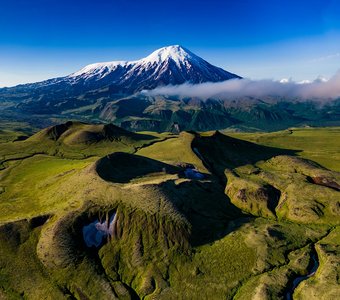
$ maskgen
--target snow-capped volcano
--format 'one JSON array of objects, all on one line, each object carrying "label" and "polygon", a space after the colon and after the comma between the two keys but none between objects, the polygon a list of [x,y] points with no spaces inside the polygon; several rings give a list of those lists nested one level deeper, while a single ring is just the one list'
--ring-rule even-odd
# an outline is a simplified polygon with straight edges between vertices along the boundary
[{"label": "snow-capped volcano", "polygon": [[240,77],[212,65],[188,50],[178,45],[160,48],[146,57],[136,61],[119,61],[91,64],[74,73],[64,78],[74,84],[79,84],[86,85],[93,84],[94,86],[111,84],[122,87],[132,92],[154,88],[158,86],[170,84],[181,84],[185,82],[195,83],[224,81],[230,79]]},{"label": "snow-capped volcano", "polygon": [[67,76],[30,84],[19,85],[15,87],[0,89],[0,101],[13,99],[21,110],[43,113],[49,113],[66,110],[72,110],[84,106],[90,107],[92,104],[130,96],[143,90],[148,90],[167,85],[176,85],[187,83],[217,82],[240,77],[214,66],[188,50],[178,45],[161,48],[155,51],[148,56],[139,60],[131,61],[115,61],[91,64]]}]

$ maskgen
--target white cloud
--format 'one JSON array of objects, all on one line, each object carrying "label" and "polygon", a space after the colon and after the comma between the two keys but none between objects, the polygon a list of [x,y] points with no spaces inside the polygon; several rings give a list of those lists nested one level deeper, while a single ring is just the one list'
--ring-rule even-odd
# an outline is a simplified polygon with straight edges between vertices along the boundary
[{"label": "white cloud", "polygon": [[215,83],[185,84],[174,86],[165,86],[149,91],[143,91],[142,94],[153,96],[160,95],[186,97],[197,97],[203,99],[213,98],[222,99],[226,99],[234,97],[239,97],[250,96],[254,97],[269,96],[277,96],[289,98],[316,99],[332,99],[340,97],[340,70],[334,76],[327,81],[320,79],[321,77],[312,82],[294,82],[290,80],[281,81],[265,80],[236,79]]},{"label": "white cloud", "polygon": [[329,55],[319,57],[312,60],[312,62],[318,62],[327,60],[336,58],[340,58],[340,52],[336,52],[338,53],[334,53]]}]

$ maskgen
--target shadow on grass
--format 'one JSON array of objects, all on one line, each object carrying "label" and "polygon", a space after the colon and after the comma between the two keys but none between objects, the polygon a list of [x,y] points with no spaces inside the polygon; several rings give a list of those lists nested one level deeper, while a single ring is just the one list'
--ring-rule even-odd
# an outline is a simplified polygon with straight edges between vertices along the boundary
[{"label": "shadow on grass", "polygon": [[243,224],[249,221],[249,216],[245,215],[241,210],[232,204],[230,200],[225,194],[223,188],[214,177],[213,180],[205,181],[187,181],[176,184],[174,180],[169,180],[161,184],[161,188],[179,212],[188,220],[191,225],[191,230],[190,243],[193,247],[214,242],[220,239]]},{"label": "shadow on grass", "polygon": [[[142,156],[121,152],[116,152],[106,156],[97,161],[95,168],[98,175],[104,180],[116,183],[129,183],[131,180],[154,174],[161,176],[169,174],[176,174],[180,177],[185,177],[185,168],[175,166]],[[204,174],[205,178],[208,179],[212,176],[208,174]]]},{"label": "shadow on grass", "polygon": [[196,154],[198,154],[207,168],[225,182],[225,178],[224,173],[225,169],[232,169],[244,165],[257,163],[258,161],[267,160],[275,156],[282,155],[290,155],[294,156],[301,150],[291,150],[265,146],[242,140],[228,136],[216,131],[212,136],[202,136],[197,134],[192,144],[192,147]]}]

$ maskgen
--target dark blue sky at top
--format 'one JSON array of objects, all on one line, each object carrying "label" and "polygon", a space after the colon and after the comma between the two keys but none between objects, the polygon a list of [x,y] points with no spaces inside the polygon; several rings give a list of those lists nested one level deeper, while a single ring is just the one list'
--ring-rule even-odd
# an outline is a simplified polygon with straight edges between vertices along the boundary
[{"label": "dark blue sky at top", "polygon": [[[329,5],[332,1],[323,0],[317,1],[281,1],[277,0],[253,1],[249,0],[227,1],[218,0],[202,1],[180,1],[104,0],[78,1],[48,0],[14,0],[7,1],[2,0],[0,16],[0,39],[2,44],[26,46],[61,47],[97,47],[101,45],[105,47],[112,46],[185,43],[189,45],[213,47],[230,46],[232,47],[266,43],[283,39],[320,34],[332,27],[340,28],[340,11],[333,11],[335,4]],[[327,20],[323,17],[333,13],[334,17]]]},{"label": "dark blue sky at top", "polygon": [[[283,54],[283,60],[290,58],[297,59],[306,54],[306,59],[315,60],[328,56],[337,58],[340,48],[339,34],[340,30],[340,1],[333,0],[285,1],[278,0],[254,1],[249,0],[227,1],[218,0],[198,1],[189,1],[95,0],[91,1],[37,0],[0,0],[0,87],[2,81],[6,82],[3,74],[11,68],[12,81],[32,78],[56,75],[74,71],[82,65],[98,61],[125,59],[137,59],[160,47],[173,44],[181,44],[212,62],[223,67],[239,67],[240,71],[253,74],[258,62],[269,65],[277,62]],[[34,75],[29,73],[32,65],[36,66]],[[242,67],[247,62],[247,68]],[[19,75],[20,69],[24,75]],[[268,74],[262,71],[263,76]],[[51,69],[47,70],[49,63]],[[326,49],[322,50],[322,44]]]}]

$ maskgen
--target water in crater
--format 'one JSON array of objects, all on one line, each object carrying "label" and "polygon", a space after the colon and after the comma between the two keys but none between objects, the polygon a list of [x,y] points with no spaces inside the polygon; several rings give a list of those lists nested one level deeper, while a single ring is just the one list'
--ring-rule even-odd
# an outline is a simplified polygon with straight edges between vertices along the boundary
[{"label": "water in crater", "polygon": [[82,232],[83,234],[83,238],[87,247],[93,247],[93,246],[97,248],[102,244],[104,238],[111,237],[113,233],[113,227],[116,219],[116,215],[114,212],[110,218],[106,218],[106,220],[102,222],[101,221],[97,219],[87,225],[83,226]]}]

